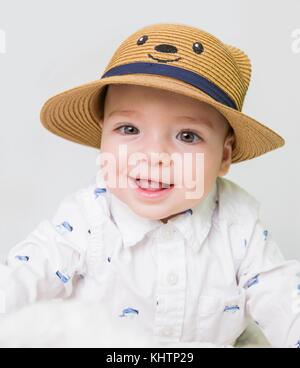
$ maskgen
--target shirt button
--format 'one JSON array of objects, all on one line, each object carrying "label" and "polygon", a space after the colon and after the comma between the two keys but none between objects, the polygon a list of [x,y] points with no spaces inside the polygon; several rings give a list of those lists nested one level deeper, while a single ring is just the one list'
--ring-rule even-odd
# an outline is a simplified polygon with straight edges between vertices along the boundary
[{"label": "shirt button", "polygon": [[167,280],[170,286],[171,284],[172,286],[177,284],[178,280],[178,275],[176,273],[172,272],[170,273],[169,273],[167,277]]},{"label": "shirt button", "polygon": [[162,329],[162,334],[165,336],[171,336],[173,331],[172,328],[173,327],[169,327],[167,326]]},{"label": "shirt button", "polygon": [[173,237],[175,236],[175,230],[173,229],[168,228],[170,229],[166,229],[163,235],[166,240],[170,240],[174,238]]}]

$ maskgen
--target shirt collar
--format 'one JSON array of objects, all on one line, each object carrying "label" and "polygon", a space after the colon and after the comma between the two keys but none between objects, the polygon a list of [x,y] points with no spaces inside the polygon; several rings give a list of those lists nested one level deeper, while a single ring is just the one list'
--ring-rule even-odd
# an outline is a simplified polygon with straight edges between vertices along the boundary
[{"label": "shirt collar", "polygon": [[214,212],[218,204],[219,190],[218,177],[211,190],[207,195],[202,201],[192,208],[192,215],[187,212],[184,216],[180,216],[180,215],[170,219],[169,222],[173,223],[181,232],[187,240],[187,244],[196,252],[198,252],[205,240],[208,235],[212,225],[213,217]]},{"label": "shirt collar", "polygon": [[124,247],[128,247],[133,246],[143,239],[145,235],[152,231],[152,230],[161,226],[162,222],[158,220],[155,220],[144,218],[138,215],[125,203],[120,200],[114,195],[110,192],[110,211],[114,221],[116,225],[121,232],[123,241]]},{"label": "shirt collar", "polygon": [[98,196],[99,200],[105,201],[105,208],[106,214],[110,215],[111,218],[120,232],[122,237],[123,243],[125,247],[133,246],[142,239],[149,232],[162,224],[161,221],[144,218],[136,214],[127,204],[120,200],[109,190],[104,179],[101,169],[98,168],[96,179],[96,187],[94,191],[96,193],[104,193]]},{"label": "shirt collar", "polygon": [[112,218],[120,232],[123,240],[124,247],[129,247],[133,246],[143,239],[148,233],[155,229],[159,228],[163,232],[165,228],[174,225],[181,233],[195,252],[199,251],[211,228],[213,213],[218,202],[218,177],[215,182],[212,189],[202,201],[191,209],[180,213],[168,220],[168,223],[165,224],[158,220],[147,219],[136,214],[127,204],[120,200],[107,188],[100,171],[97,175],[97,189],[106,188],[105,196],[107,201],[109,213],[111,214]]}]

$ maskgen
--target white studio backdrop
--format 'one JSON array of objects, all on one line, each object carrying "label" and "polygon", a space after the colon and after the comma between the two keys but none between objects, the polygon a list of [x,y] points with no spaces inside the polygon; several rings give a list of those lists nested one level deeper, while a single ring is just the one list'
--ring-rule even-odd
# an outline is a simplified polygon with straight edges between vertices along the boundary
[{"label": "white studio backdrop", "polygon": [[276,131],[286,139],[285,147],[250,161],[233,165],[227,177],[246,189],[260,201],[262,216],[286,257],[300,259],[300,202],[299,198],[300,180],[300,123],[299,98],[300,72],[300,2],[296,0],[282,1],[260,0],[203,0],[179,2],[153,0],[144,4],[138,0],[121,2],[54,0],[35,1],[0,0],[0,119],[1,123],[0,144],[0,254],[5,255],[10,248],[23,239],[43,220],[51,217],[62,199],[68,194],[87,184],[96,173],[96,150],[77,145],[57,137],[46,131],[39,121],[39,114],[42,104],[51,96],[62,91],[99,78],[115,50],[124,39],[139,28],[158,22],[182,23],[201,28],[215,35],[225,42],[241,48],[251,57],[253,68],[252,79],[243,111]]}]

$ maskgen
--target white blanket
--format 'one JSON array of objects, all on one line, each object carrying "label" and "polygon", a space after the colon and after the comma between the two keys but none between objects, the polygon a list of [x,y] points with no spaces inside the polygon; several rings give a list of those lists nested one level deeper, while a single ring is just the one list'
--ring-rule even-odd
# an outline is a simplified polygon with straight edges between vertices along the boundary
[{"label": "white blanket", "polygon": [[[173,347],[178,348],[203,348],[224,347],[207,343],[191,342],[184,342],[164,344],[157,343],[152,336],[147,336],[140,327],[136,319],[112,317],[108,310],[103,306],[87,304],[75,301],[56,301],[39,303],[28,306],[17,312],[6,315],[0,315],[0,348],[9,347],[25,347],[29,348],[36,347],[59,348],[91,347],[112,348],[125,347],[140,348],[144,347],[155,348]],[[236,347],[248,348],[269,347],[268,343],[256,325],[251,324],[237,342]]]},{"label": "white blanket", "polygon": [[0,316],[0,347],[20,347],[37,348],[44,347],[53,348],[84,347],[82,348],[93,347],[111,348],[126,347],[138,348],[140,347],[157,348],[172,347],[176,348],[211,347],[216,347],[215,345],[196,342],[186,342],[162,344],[158,344],[153,337],[144,334],[138,324],[138,320],[125,318],[113,318],[109,312],[102,306],[96,305],[88,305],[81,302],[69,301],[52,301],[50,302],[38,303],[24,308],[17,312]]}]

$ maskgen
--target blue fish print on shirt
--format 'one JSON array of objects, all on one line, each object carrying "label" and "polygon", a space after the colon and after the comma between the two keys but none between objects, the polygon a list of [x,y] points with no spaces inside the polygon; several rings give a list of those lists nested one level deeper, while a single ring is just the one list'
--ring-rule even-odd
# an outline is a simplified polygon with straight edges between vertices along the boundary
[{"label": "blue fish print on shirt", "polygon": [[268,236],[268,230],[264,230],[263,232],[264,238],[264,240],[266,240]]},{"label": "blue fish print on shirt", "polygon": [[235,313],[239,310],[240,310],[240,307],[237,305],[228,305],[230,306],[225,306],[224,311],[224,312],[228,312]]},{"label": "blue fish print on shirt", "polygon": [[125,317],[138,315],[139,313],[139,311],[135,309],[131,308],[125,308],[127,309],[123,309],[122,314],[122,315],[119,316],[121,317]]},{"label": "blue fish print on shirt", "polygon": [[244,238],[243,241],[243,246],[246,247],[247,245],[247,239]]},{"label": "blue fish print on shirt", "polygon": [[57,271],[56,274],[60,280],[64,283],[67,283],[70,279],[71,278],[67,275],[66,275],[59,271]]},{"label": "blue fish print on shirt", "polygon": [[73,227],[66,221],[65,221],[61,224],[56,226],[56,229],[62,234],[66,232],[71,232],[73,231]]},{"label": "blue fish print on shirt", "polygon": [[96,188],[94,191],[95,198],[98,198],[101,194],[106,192],[106,188]]},{"label": "blue fish print on shirt", "polygon": [[24,262],[28,262],[29,261],[29,257],[27,256],[16,255],[15,258],[20,261]]},{"label": "blue fish print on shirt", "polygon": [[257,274],[257,275],[251,278],[245,283],[244,288],[246,288],[246,289],[251,287],[259,282],[258,278],[259,276],[259,274]]},{"label": "blue fish print on shirt", "polygon": [[300,349],[300,339],[295,345],[296,348]]}]

